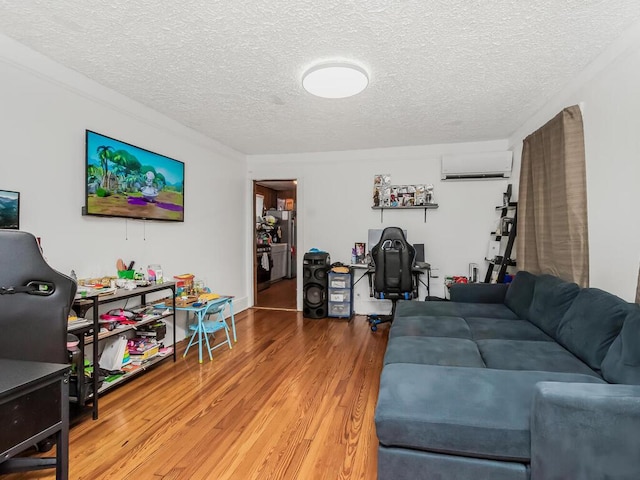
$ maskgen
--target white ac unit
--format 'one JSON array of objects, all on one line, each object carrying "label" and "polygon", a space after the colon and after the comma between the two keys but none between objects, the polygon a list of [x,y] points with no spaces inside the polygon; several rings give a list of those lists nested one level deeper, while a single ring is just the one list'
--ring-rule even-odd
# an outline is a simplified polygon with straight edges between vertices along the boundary
[{"label": "white ac unit", "polygon": [[479,179],[506,178],[510,177],[512,169],[513,154],[510,150],[501,152],[490,152],[467,154],[442,155],[441,176],[441,180],[470,179]]}]

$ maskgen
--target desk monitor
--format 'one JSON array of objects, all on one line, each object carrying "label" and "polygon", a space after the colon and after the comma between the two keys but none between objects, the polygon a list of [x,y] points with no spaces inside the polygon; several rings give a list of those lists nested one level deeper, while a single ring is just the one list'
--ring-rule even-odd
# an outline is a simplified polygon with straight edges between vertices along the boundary
[{"label": "desk monitor", "polygon": [[[379,243],[382,233],[384,229],[369,229],[368,231],[367,252],[371,252],[372,248]],[[402,230],[406,240],[407,236],[407,231],[404,229]]]},{"label": "desk monitor", "polygon": [[415,266],[422,269],[430,269],[430,264],[425,261],[425,253],[424,244],[413,244],[416,253],[415,258]]}]

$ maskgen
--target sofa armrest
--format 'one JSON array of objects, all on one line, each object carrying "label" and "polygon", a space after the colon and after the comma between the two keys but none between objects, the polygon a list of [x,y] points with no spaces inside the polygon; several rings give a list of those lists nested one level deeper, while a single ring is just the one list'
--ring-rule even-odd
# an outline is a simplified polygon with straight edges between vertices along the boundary
[{"label": "sofa armrest", "polygon": [[591,384],[579,383],[541,382],[536,385],[532,408],[531,423],[531,480],[547,480],[572,478],[589,479],[613,478],[618,479],[640,479],[640,386],[632,385]]},{"label": "sofa armrest", "polygon": [[495,284],[474,283],[470,284],[453,284],[450,288],[450,297],[451,301],[470,303],[504,303],[506,292],[509,284]]}]

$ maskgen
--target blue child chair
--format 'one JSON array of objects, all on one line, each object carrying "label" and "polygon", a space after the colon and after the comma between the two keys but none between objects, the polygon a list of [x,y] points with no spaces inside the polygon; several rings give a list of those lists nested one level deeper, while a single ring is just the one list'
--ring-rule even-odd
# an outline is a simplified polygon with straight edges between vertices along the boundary
[{"label": "blue child chair", "polygon": [[[195,344],[199,345],[199,362],[202,363],[202,346],[203,336],[209,354],[210,360],[213,360],[211,351],[227,344],[231,350],[232,346],[229,335],[230,329],[224,317],[223,313],[226,303],[218,304],[214,303],[209,304],[209,307],[202,311],[197,313],[197,322],[188,326],[189,330],[193,333],[183,356],[186,356],[191,346]],[[216,332],[224,330],[226,337],[226,342],[223,341],[215,346],[213,336]],[[208,340],[210,335],[212,336],[212,341]]]}]

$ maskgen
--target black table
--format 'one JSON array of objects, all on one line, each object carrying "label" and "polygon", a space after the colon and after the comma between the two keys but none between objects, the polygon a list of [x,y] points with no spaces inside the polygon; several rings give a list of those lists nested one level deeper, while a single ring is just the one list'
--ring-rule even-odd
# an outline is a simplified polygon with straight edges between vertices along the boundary
[{"label": "black table", "polygon": [[[0,426],[0,474],[56,467],[56,480],[68,479],[68,436],[69,424],[68,387],[69,365],[4,359],[0,359]],[[11,458],[33,445],[46,439],[51,436],[55,436],[56,444],[56,458]]]},{"label": "black table", "polygon": [[[414,294],[414,298],[418,298],[419,283],[422,283],[426,288],[427,296],[425,300],[430,299],[430,285],[431,267],[429,263],[423,262],[420,266],[414,265],[412,269],[412,274],[414,277],[415,285]],[[360,277],[354,282],[354,287],[360,280],[366,276],[368,277],[370,297],[374,297],[373,278],[375,271],[375,266],[371,264],[352,264],[348,266],[353,269],[359,269],[364,271]],[[421,278],[422,274],[426,274],[427,283],[424,283]]]}]

